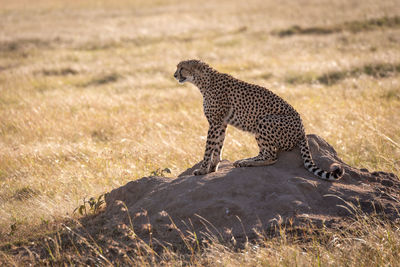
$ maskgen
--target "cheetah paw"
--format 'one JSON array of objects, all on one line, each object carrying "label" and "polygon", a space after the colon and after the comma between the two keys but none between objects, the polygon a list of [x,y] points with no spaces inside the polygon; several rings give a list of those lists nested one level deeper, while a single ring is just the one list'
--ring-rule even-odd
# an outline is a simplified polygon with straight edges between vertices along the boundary
[{"label": "cheetah paw", "polygon": [[246,166],[243,160],[239,160],[237,161],[236,161],[233,163],[234,167],[238,168],[239,167],[245,167]]},{"label": "cheetah paw", "polygon": [[197,169],[193,171],[193,175],[203,175],[208,173],[207,170],[208,169]]},{"label": "cheetah paw", "polygon": [[210,168],[210,172],[217,172],[218,171],[219,163],[215,164],[217,165],[211,165]]}]

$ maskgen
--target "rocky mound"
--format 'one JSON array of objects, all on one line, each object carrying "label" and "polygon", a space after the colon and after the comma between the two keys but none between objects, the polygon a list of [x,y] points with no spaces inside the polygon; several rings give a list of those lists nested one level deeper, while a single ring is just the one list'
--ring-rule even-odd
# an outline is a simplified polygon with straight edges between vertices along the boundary
[{"label": "rocky mound", "polygon": [[308,139],[313,157],[318,166],[328,170],[332,163],[341,163],[346,173],[342,179],[337,182],[328,182],[319,179],[305,169],[298,149],[280,154],[278,162],[272,166],[260,167],[236,168],[228,161],[222,162],[218,172],[200,176],[192,176],[192,171],[196,166],[184,172],[175,179],[160,177],[146,177],[131,182],[106,194],[106,210],[94,219],[94,223],[102,228],[103,233],[118,233],[133,237],[131,226],[136,234],[145,240],[152,238],[170,243],[179,242],[181,236],[196,232],[198,236],[205,233],[233,236],[237,239],[254,236],[254,229],[267,230],[276,223],[289,222],[296,225],[308,221],[330,225],[341,222],[345,218],[352,215],[352,204],[358,207],[365,212],[380,212],[394,218],[399,216],[397,211],[400,207],[400,180],[393,174],[381,172],[370,172],[365,169],[356,169],[342,162],[332,147],[321,138],[315,135],[309,135]]}]

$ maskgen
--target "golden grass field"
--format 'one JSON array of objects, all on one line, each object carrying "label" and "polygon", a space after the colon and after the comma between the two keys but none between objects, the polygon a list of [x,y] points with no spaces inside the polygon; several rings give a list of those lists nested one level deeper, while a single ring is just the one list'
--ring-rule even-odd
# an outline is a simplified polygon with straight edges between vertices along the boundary
[{"label": "golden grass field", "polygon": [[[91,0],[85,1],[37,0],[0,0],[0,244],[15,242],[50,231],[65,219],[79,216],[72,211],[82,203],[82,199],[102,194],[161,168],[171,168],[173,177],[201,160],[208,125],[202,111],[202,99],[198,89],[191,85],[180,85],[172,78],[177,63],[184,59],[201,59],[220,71],[229,73],[238,78],[267,87],[290,102],[302,116],[307,132],[320,135],[332,145],[344,161],[355,167],[400,173],[400,0],[301,0],[197,1]],[[214,252],[203,257],[209,260],[190,263],[214,265],[268,265],[268,256],[273,265],[334,265],[334,257],[341,258],[343,265],[354,265],[357,261],[344,257],[347,247],[356,258],[355,248],[360,248],[363,253],[381,252],[383,262],[373,258],[365,263],[394,266],[400,262],[399,226],[376,228],[377,233],[358,246],[350,242],[333,252],[322,245],[315,244],[320,254],[302,252],[301,244],[273,241],[265,248],[241,253],[217,246]],[[254,137],[229,127],[223,157],[231,161],[258,153]],[[1,252],[0,260],[19,263],[5,252]],[[187,264],[182,255],[181,260],[164,264]],[[392,237],[393,244],[384,243]]]}]

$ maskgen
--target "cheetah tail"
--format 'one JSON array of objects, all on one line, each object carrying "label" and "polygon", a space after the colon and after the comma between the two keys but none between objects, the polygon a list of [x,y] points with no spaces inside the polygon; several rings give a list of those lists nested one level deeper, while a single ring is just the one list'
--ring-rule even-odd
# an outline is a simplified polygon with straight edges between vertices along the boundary
[{"label": "cheetah tail", "polygon": [[317,167],[313,160],[311,156],[310,151],[309,145],[307,140],[306,137],[299,144],[301,152],[301,155],[304,161],[304,165],[306,169],[314,174],[320,178],[324,180],[335,181],[340,179],[344,174],[344,169],[338,164],[332,164],[329,172],[321,169]]}]

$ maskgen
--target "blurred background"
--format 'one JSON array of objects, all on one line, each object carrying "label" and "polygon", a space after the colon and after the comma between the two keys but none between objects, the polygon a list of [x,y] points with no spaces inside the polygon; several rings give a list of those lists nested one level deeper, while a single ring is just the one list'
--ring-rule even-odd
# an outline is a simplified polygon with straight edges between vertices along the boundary
[{"label": "blurred background", "polygon": [[[202,59],[221,72],[229,73],[240,79],[267,87],[290,102],[302,115],[307,132],[318,134],[327,140],[347,163],[372,170],[382,170],[400,174],[400,77],[400,0],[324,0],[174,1],[118,0],[114,1],[0,0],[0,242],[31,233],[35,229],[43,229],[50,223],[71,215],[84,197],[97,196],[131,180],[152,174],[161,174],[160,169],[169,168],[173,177],[201,160],[208,126],[202,111],[202,99],[198,89],[189,84],[180,85],[172,78],[177,65],[182,59]],[[252,136],[229,127],[223,157],[232,161],[257,154],[257,146]]]}]

